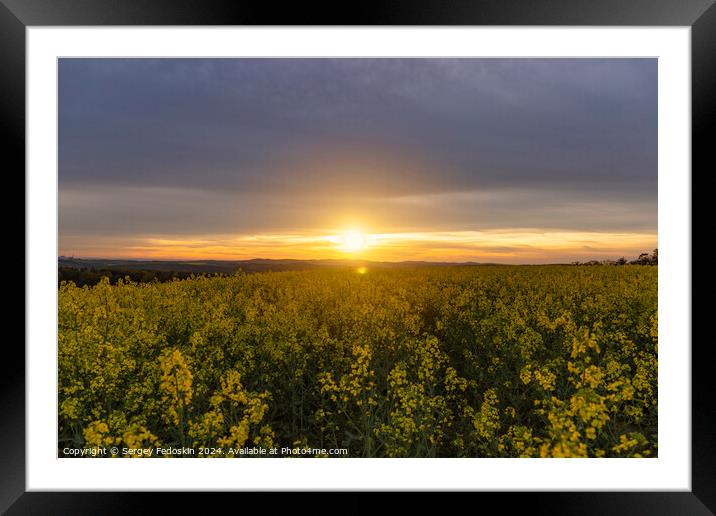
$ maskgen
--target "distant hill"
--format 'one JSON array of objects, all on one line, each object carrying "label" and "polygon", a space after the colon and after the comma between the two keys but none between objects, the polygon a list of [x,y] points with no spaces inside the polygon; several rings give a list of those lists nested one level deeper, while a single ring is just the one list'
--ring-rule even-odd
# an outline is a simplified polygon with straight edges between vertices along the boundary
[{"label": "distant hill", "polygon": [[459,263],[415,261],[391,262],[385,262],[362,260],[311,260],[275,259],[226,260],[189,260],[185,261],[167,260],[90,259],[60,256],[58,260],[58,267],[72,269],[178,272],[201,274],[230,274],[240,270],[249,273],[254,272],[304,270],[327,268],[344,268],[359,267],[382,268],[428,267],[459,265],[479,265],[475,262]]}]

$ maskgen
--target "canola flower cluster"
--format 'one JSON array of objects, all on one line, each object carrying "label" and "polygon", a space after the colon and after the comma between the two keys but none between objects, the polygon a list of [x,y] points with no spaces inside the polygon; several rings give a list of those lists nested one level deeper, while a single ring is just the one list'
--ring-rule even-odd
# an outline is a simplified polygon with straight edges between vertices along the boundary
[{"label": "canola flower cluster", "polygon": [[538,266],[477,266],[371,270],[360,274],[350,269],[232,275],[227,277],[196,277],[164,283],[102,282],[90,288],[63,282],[59,290],[59,449],[117,446],[119,450],[164,446],[204,449],[283,446],[349,449],[348,457],[652,457],[657,455],[657,267],[618,267]]}]

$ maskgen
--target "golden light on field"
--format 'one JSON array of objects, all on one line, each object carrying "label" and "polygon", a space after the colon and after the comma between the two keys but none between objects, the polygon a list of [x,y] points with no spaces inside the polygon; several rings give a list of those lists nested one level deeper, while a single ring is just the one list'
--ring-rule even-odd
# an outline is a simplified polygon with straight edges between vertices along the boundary
[{"label": "golden light on field", "polygon": [[359,267],[357,270],[358,273],[361,274],[365,274],[367,272],[367,268],[365,267]]}]

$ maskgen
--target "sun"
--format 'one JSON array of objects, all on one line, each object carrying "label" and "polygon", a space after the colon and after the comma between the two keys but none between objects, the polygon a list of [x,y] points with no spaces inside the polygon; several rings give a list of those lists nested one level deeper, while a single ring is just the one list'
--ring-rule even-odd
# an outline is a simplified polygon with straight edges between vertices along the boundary
[{"label": "sun", "polygon": [[367,239],[365,234],[357,230],[350,230],[343,233],[340,238],[343,250],[350,252],[357,252],[363,250],[367,247]]}]

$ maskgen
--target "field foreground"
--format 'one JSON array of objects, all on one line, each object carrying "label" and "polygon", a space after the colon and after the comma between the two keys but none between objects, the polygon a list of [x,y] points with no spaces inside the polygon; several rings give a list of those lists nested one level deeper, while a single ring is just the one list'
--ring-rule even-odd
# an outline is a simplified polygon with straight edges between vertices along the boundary
[{"label": "field foreground", "polygon": [[348,448],[348,457],[641,457],[657,455],[657,267],[628,266],[484,266],[374,270],[327,270],[249,274],[158,283],[108,285],[106,280],[91,288],[64,283],[59,288],[59,456],[68,456],[68,449],[116,447],[115,457],[158,447],[191,447],[201,456],[227,456],[226,449],[290,447],[319,449]]}]

